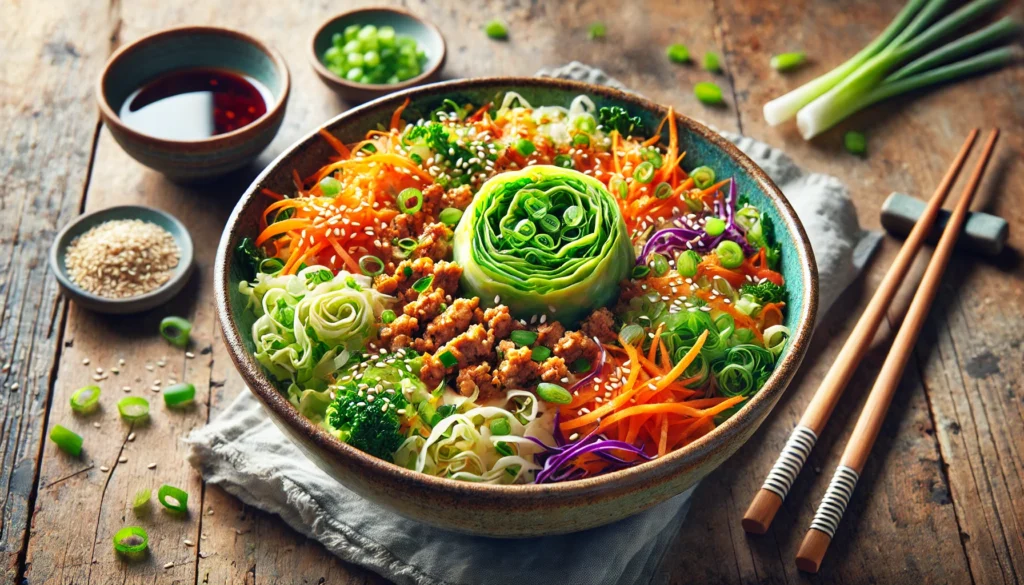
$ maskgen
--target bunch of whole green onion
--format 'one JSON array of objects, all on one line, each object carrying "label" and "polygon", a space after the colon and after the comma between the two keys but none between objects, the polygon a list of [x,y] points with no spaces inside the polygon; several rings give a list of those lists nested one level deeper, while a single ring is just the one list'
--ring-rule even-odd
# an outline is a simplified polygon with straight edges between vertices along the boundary
[{"label": "bunch of whole green onion", "polygon": [[333,34],[332,45],[323,56],[324,63],[329,70],[351,82],[370,84],[393,84],[413,78],[421,74],[426,58],[424,51],[418,47],[416,40],[411,37],[397,34],[392,27],[386,26],[378,28],[373,25],[350,25],[341,33]]},{"label": "bunch of whole green onion", "polygon": [[999,5],[1001,0],[975,0],[941,18],[950,0],[910,0],[885,30],[870,44],[845,63],[826,74],[766,104],[764,110],[765,121],[774,126],[796,116],[798,129],[806,140],[825,131],[852,114],[879,101],[931,85],[954,80],[1007,64],[1018,56],[1020,48],[1007,46],[990,48],[1014,35],[1019,26],[1012,19],[1004,18],[975,32],[949,40],[952,35]]}]

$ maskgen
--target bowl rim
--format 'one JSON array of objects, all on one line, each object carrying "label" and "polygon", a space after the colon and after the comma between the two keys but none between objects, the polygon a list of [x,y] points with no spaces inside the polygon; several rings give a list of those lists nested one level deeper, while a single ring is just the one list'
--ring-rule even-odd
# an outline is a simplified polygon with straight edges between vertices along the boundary
[{"label": "bowl rim", "polygon": [[[215,149],[233,142],[240,138],[247,138],[260,133],[277,118],[282,115],[290,93],[291,86],[290,73],[284,58],[276,49],[246,33],[228,27],[196,25],[186,25],[157,30],[143,36],[121,47],[110,56],[97,79],[95,89],[96,99],[105,124],[112,127],[119,133],[158,148],[173,148],[185,145],[192,147],[199,146]],[[145,45],[187,34],[201,34],[231,37],[244,41],[264,53],[274,65],[282,79],[282,87],[274,102],[264,114],[249,124],[232,131],[202,139],[176,140],[156,137],[134,130],[123,122],[111,106],[106,93],[105,86],[114,65],[131,52]]]},{"label": "bowl rim", "polygon": [[814,326],[818,300],[818,281],[816,265],[808,237],[791,205],[767,174],[732,143],[710,128],[680,113],[675,113],[677,121],[721,149],[745,171],[778,207],[780,218],[793,236],[801,273],[806,284],[802,293],[802,307],[788,352],[762,388],[740,411],[706,435],[686,446],[654,460],[603,475],[556,484],[498,485],[457,481],[416,472],[365,453],[341,441],[301,415],[273,384],[245,348],[231,313],[228,287],[231,253],[227,246],[238,232],[238,219],[241,213],[260,192],[261,185],[283,162],[318,138],[321,131],[377,110],[391,111],[405,100],[481,87],[502,86],[540,86],[598,95],[613,100],[627,102],[660,116],[666,115],[669,109],[640,96],[609,87],[571,80],[531,77],[484,77],[448,81],[426,85],[387,95],[349,110],[321,124],[285,150],[259,174],[239,200],[227,222],[218,247],[214,275],[216,309],[230,356],[248,387],[266,407],[273,410],[296,432],[306,436],[320,448],[344,460],[344,465],[395,483],[413,484],[422,489],[456,498],[477,498],[488,501],[527,502],[539,497],[575,498],[630,490],[654,482],[664,482],[708,459],[731,444],[774,405],[795,374],[806,352]]},{"label": "bowl rim", "polygon": [[[77,295],[98,306],[111,306],[143,305],[150,301],[158,298],[187,281],[191,273],[194,262],[194,244],[188,230],[182,222],[173,215],[157,208],[143,205],[127,204],[108,207],[80,215],[71,221],[56,235],[50,248],[49,259],[49,266],[61,286]],[[85,221],[120,211],[127,211],[130,216],[122,219],[136,219],[147,221],[138,212],[148,213],[161,216],[176,227],[176,232],[170,232],[179,247],[180,254],[178,267],[173,268],[175,273],[162,285],[150,292],[135,296],[123,298],[111,298],[100,296],[85,290],[72,280],[60,263],[59,258],[61,251],[66,249],[70,241],[62,245],[67,236]],[[96,224],[108,221],[104,219]]]},{"label": "bowl rim", "polygon": [[[447,55],[447,42],[439,28],[431,22],[409,11],[399,8],[379,6],[358,8],[338,13],[328,18],[319,25],[312,34],[308,43],[310,63],[321,79],[355,91],[392,93],[415,86],[430,78],[443,68]],[[440,41],[441,52],[434,65],[413,78],[394,84],[366,84],[349,81],[329,70],[321,61],[316,51],[316,44],[317,40],[327,27],[341,19],[368,12],[389,12],[412,19],[437,37]]]}]

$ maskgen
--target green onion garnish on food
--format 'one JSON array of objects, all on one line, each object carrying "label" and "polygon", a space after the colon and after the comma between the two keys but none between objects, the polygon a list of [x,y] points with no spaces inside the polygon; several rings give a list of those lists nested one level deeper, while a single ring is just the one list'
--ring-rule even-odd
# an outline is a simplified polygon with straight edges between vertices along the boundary
[{"label": "green onion garnish on food", "polygon": [[322,195],[326,197],[334,197],[341,191],[342,183],[332,176],[326,176],[319,183]]},{"label": "green onion garnish on food", "polygon": [[654,196],[658,199],[665,199],[669,198],[672,194],[673,190],[671,184],[663,181],[658,184],[655,188],[654,192]]},{"label": "green onion garnish on food", "polygon": [[454,367],[458,364],[458,360],[452,352],[446,350],[438,355],[439,360],[446,368],[450,368]]},{"label": "green onion garnish on food", "polygon": [[434,275],[429,275],[419,279],[413,283],[412,288],[415,292],[422,293],[429,289],[433,283],[434,279]]},{"label": "green onion garnish on food", "polygon": [[537,341],[538,336],[537,332],[525,330],[517,330],[510,333],[510,338],[516,345],[521,347],[526,346],[530,346]]},{"label": "green onion garnish on food", "polygon": [[800,67],[806,62],[806,53],[802,52],[791,52],[774,55],[770,61],[770,66],[777,71],[784,72],[793,70]]},{"label": "green onion garnish on food", "polygon": [[101,389],[97,386],[91,385],[79,389],[70,397],[70,407],[76,412],[82,414],[88,414],[93,412],[98,408]]},{"label": "green onion garnish on food", "polygon": [[716,256],[717,255],[722,266],[730,269],[739,267],[744,261],[743,251],[739,244],[730,240],[722,240],[715,249]]},{"label": "green onion garnish on food", "polygon": [[178,347],[186,347],[189,342],[192,326],[190,322],[183,318],[175,316],[168,316],[161,321],[159,328],[161,335],[170,343]]},{"label": "green onion garnish on food", "polygon": [[398,205],[401,211],[407,214],[414,214],[422,208],[423,202],[423,193],[418,189],[409,187],[401,191],[398,196]]},{"label": "green onion garnish on food", "polygon": [[523,138],[518,140],[515,144],[514,148],[521,156],[525,157],[529,156],[535,152],[536,148],[533,142],[527,139]]},{"label": "green onion garnish on food", "polygon": [[549,403],[558,404],[568,404],[572,402],[572,395],[563,387],[553,384],[545,382],[540,382],[537,387],[536,394],[542,400]]},{"label": "green onion garnish on food", "polygon": [[508,30],[507,26],[503,21],[496,19],[487,22],[484,29],[487,36],[492,39],[502,40],[508,38]]},{"label": "green onion garnish on food", "polygon": [[699,82],[694,87],[694,93],[698,100],[704,104],[709,105],[719,105],[724,103],[722,91],[720,87],[716,84],[711,82]]},{"label": "green onion garnish on food", "polygon": [[385,309],[381,314],[381,319],[382,323],[387,324],[394,322],[397,317],[396,312],[390,309]]},{"label": "green onion garnish on food", "polygon": [[588,38],[592,40],[601,39],[605,38],[607,33],[607,28],[605,24],[601,22],[596,22],[591,24],[588,30]]},{"label": "green onion garnish on food", "polygon": [[82,450],[83,440],[81,436],[61,425],[55,424],[51,430],[49,437],[60,448],[67,453],[73,456],[79,456]]},{"label": "green onion garnish on food", "polygon": [[441,211],[438,217],[442,223],[450,228],[454,228],[457,225],[463,214],[462,210],[455,208],[446,208]]},{"label": "green onion garnish on food", "polygon": [[648,258],[648,263],[655,277],[662,277],[669,271],[669,265],[666,257],[659,253],[652,253]]},{"label": "green onion garnish on food", "polygon": [[147,507],[151,499],[152,491],[148,488],[143,488],[137,491],[133,499],[132,506],[133,509],[137,515]]},{"label": "green onion garnish on food", "polygon": [[533,348],[531,355],[533,361],[538,362],[542,362],[549,358],[552,353],[551,349],[545,346],[538,346]]},{"label": "green onion garnish on food", "polygon": [[685,277],[692,277],[696,275],[698,267],[702,260],[700,254],[692,250],[687,250],[678,256],[677,261],[677,270],[679,274]]},{"label": "green onion garnish on food", "polygon": [[849,131],[844,134],[843,140],[845,149],[852,154],[862,156],[866,154],[867,150],[867,141],[866,137],[863,133],[856,131]]},{"label": "green onion garnish on food", "polygon": [[121,418],[127,422],[136,422],[145,419],[149,413],[149,404],[148,400],[142,397],[134,396],[128,396],[118,400],[117,407]]},{"label": "green onion garnish on food", "polygon": [[712,168],[705,166],[700,166],[691,171],[690,176],[693,180],[695,186],[699,189],[706,189],[712,186],[715,182],[716,176],[715,172]]},{"label": "green onion garnish on food", "polygon": [[648,161],[643,161],[634,169],[633,178],[637,181],[643,184],[647,184],[652,181],[655,173],[654,165]]},{"label": "green onion garnish on food", "polygon": [[510,456],[514,455],[514,451],[511,448],[506,442],[502,441],[497,441],[495,444],[495,449],[500,455],[505,456]]},{"label": "green onion garnish on food", "polygon": [[566,155],[559,154],[555,157],[553,161],[555,166],[568,169],[572,169],[574,165],[572,158]]},{"label": "green onion garnish on food", "polygon": [[619,336],[622,341],[627,344],[634,345],[644,337],[644,329],[640,326],[636,324],[630,324],[623,327],[620,331]]},{"label": "green onion garnish on food", "polygon": [[651,270],[649,266],[643,265],[637,265],[632,269],[631,276],[634,280],[644,278],[650,274]]},{"label": "green onion garnish on food", "polygon": [[195,388],[193,384],[185,382],[181,382],[170,386],[164,389],[163,394],[165,405],[172,408],[185,406],[189,404],[194,400],[195,394]]},{"label": "green onion garnish on food", "polygon": [[703,67],[706,71],[717,73],[721,71],[721,68],[718,55],[713,52],[706,52],[703,61]]},{"label": "green onion garnish on food", "polygon": [[690,62],[690,57],[689,52],[686,46],[682,44],[673,44],[666,48],[666,55],[671,62],[680,64]]},{"label": "green onion garnish on food", "polygon": [[704,226],[704,230],[709,236],[716,237],[722,234],[726,227],[726,223],[723,219],[716,217],[708,217],[705,222]]},{"label": "green onion garnish on food", "polygon": [[581,133],[573,136],[572,143],[573,147],[585,147],[590,145],[590,137],[586,134]]},{"label": "green onion garnish on food", "polygon": [[132,556],[139,555],[147,550],[148,546],[148,533],[142,527],[134,526],[129,526],[121,529],[116,532],[113,537],[113,545],[116,552],[123,555]]},{"label": "green onion garnish on food", "polygon": [[405,237],[407,238],[402,238],[397,241],[397,246],[404,251],[408,253],[416,250],[418,246],[418,243],[416,239],[409,237]]},{"label": "green onion garnish on food", "polygon": [[174,512],[182,513],[187,511],[188,494],[184,491],[176,487],[165,484],[158,489],[158,500],[164,507]]},{"label": "green onion garnish on food", "polygon": [[491,421],[489,425],[490,430],[493,435],[507,435],[511,433],[511,426],[507,419],[503,418],[496,418]]},{"label": "green onion garnish on food", "polygon": [[364,275],[372,277],[382,274],[385,268],[382,260],[376,256],[372,255],[365,255],[360,258],[358,263],[361,271]]}]

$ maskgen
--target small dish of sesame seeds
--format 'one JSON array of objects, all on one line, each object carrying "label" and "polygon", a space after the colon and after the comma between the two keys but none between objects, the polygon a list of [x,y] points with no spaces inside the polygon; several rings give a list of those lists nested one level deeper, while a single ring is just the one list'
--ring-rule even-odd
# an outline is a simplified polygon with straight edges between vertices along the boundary
[{"label": "small dish of sesame seeds", "polygon": [[129,205],[112,207],[80,216],[58,234],[51,248],[50,267],[57,279],[64,294],[80,306],[97,312],[119,314],[142,312],[165,303],[178,293],[187,282],[193,265],[193,244],[187,229],[179,220],[167,213],[150,207]]}]

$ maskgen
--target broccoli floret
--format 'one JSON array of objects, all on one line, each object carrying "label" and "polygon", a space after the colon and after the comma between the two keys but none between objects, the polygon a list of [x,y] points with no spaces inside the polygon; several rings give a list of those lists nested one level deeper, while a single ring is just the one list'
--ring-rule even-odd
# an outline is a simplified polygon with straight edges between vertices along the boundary
[{"label": "broccoli floret", "polygon": [[[390,394],[376,394],[371,402],[366,391],[359,390],[354,382],[350,382],[335,388],[335,399],[327,409],[325,423],[339,439],[367,453],[389,461],[405,439],[404,435],[400,432],[401,420],[396,410],[406,407],[406,401],[400,393]],[[390,402],[384,401],[385,396]]]},{"label": "broccoli floret", "polygon": [[759,304],[776,303],[783,301],[786,293],[785,286],[781,286],[769,281],[765,281],[755,284],[745,284],[740,287],[740,295],[753,297]]},{"label": "broccoli floret", "polygon": [[631,136],[633,132],[641,129],[643,124],[641,118],[638,116],[631,117],[623,107],[617,106],[603,107],[599,109],[599,120],[605,132],[609,133],[613,130],[617,130],[622,136]]}]

